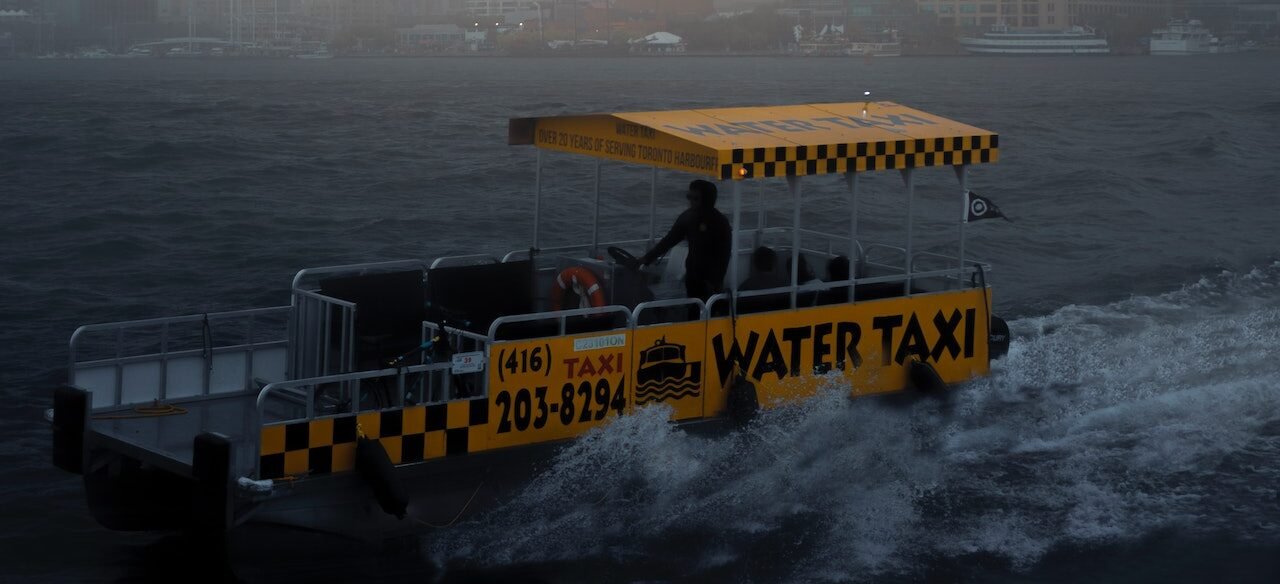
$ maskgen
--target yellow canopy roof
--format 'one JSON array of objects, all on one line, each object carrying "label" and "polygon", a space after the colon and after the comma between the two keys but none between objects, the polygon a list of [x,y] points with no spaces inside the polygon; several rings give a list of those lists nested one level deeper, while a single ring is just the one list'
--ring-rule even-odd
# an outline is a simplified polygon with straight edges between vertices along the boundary
[{"label": "yellow canopy roof", "polygon": [[740,179],[997,162],[998,158],[998,134],[890,102],[856,102],[828,104],[641,112],[510,119],[509,144],[532,144],[540,148],[680,170],[721,179]]}]

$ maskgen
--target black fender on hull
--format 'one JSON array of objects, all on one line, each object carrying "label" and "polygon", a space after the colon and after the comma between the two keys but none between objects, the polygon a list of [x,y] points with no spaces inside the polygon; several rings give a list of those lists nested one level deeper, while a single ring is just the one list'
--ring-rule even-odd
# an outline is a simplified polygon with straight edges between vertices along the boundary
[{"label": "black fender on hull", "polygon": [[84,469],[84,435],[89,423],[89,416],[92,400],[92,393],[74,387],[64,386],[54,389],[52,431],[53,429],[52,446],[53,464],[60,469],[77,474],[82,474]]},{"label": "black fender on hull", "polygon": [[378,441],[361,437],[357,439],[355,469],[371,488],[379,505],[383,511],[400,519],[406,517],[409,498],[397,475],[396,470],[385,450]]},{"label": "black fender on hull", "polygon": [[917,358],[912,358],[908,364],[908,377],[913,388],[922,393],[938,395],[946,391],[947,385],[933,366],[926,362]]},{"label": "black fender on hull", "polygon": [[755,418],[760,409],[757,390],[754,384],[743,375],[737,375],[728,392],[726,399],[727,416],[733,426],[738,427],[745,425]]}]

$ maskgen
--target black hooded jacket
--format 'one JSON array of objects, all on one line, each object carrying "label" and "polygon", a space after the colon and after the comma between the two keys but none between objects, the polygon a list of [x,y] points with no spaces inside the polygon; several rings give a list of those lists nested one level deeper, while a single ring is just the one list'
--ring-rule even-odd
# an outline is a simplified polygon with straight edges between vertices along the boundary
[{"label": "black hooded jacket", "polygon": [[702,190],[701,206],[685,210],[676,220],[669,232],[641,259],[641,263],[648,264],[667,253],[682,240],[687,241],[689,249],[685,264],[686,280],[705,283],[708,291],[715,292],[722,289],[730,258],[732,230],[728,220],[715,207],[717,197],[714,185],[707,183],[712,188]]}]

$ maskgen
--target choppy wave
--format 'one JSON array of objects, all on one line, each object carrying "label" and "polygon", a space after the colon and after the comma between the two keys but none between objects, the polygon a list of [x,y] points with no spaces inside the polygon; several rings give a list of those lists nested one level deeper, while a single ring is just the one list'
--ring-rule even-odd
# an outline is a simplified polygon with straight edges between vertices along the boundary
[{"label": "choppy wave", "polygon": [[910,576],[933,560],[980,555],[997,557],[1018,569],[1028,569],[1057,546],[1104,545],[1143,537],[1162,529],[1280,543],[1280,469],[1273,463],[1280,454],[1280,365],[1273,350],[1280,342],[1280,262],[1245,274],[1222,273],[1175,292],[1094,306],[1067,306],[1050,314],[1011,322],[1017,341],[1007,357],[995,363],[993,375],[955,390],[948,401],[922,400],[902,408],[877,400],[848,401],[842,388],[833,386],[813,401],[766,413],[748,429],[719,439],[690,436],[668,425],[664,406],[648,407],[563,450],[554,465],[506,505],[436,540],[428,552],[440,563],[512,564],[591,560],[665,578],[727,578],[724,567],[750,564],[763,548],[786,559],[783,567],[756,566],[755,578],[767,581],[870,581],[889,575]]}]

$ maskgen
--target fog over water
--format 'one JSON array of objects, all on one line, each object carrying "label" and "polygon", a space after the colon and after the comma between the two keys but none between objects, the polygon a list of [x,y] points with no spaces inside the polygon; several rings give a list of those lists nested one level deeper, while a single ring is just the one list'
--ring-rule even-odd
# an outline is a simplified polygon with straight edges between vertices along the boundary
[{"label": "fog over water", "polygon": [[[837,386],[816,401],[770,412],[744,433],[712,440],[670,429],[658,409],[625,419],[575,444],[513,501],[405,551],[412,561],[370,565],[353,554],[256,563],[236,570],[249,581],[321,579],[353,571],[371,580],[420,581],[532,572],[549,581],[1224,581],[1274,582],[1280,573],[1280,204],[1280,85],[1272,52],[1185,58],[1013,59],[941,58],[407,59],[403,60],[0,62],[0,392],[0,495],[0,581],[128,581],[156,578],[208,562],[199,546],[179,538],[107,532],[89,518],[80,481],[49,464],[49,428],[40,418],[65,367],[68,336],[77,324],[285,304],[293,272],[307,266],[525,248],[530,244],[534,153],[506,145],[507,118],[570,113],[860,100],[863,92],[1000,133],[1001,162],[972,169],[970,184],[1016,220],[970,224],[967,252],[991,263],[996,312],[1010,319],[1016,342],[989,378],[962,386],[946,401],[847,403]],[[591,161],[547,156],[547,245],[589,238]],[[631,238],[647,232],[648,170],[605,165],[602,233]],[[917,191],[917,248],[952,249],[960,194],[949,169],[925,169]],[[860,233],[887,243],[900,239],[904,218],[899,177],[886,174],[865,179]],[[814,228],[845,230],[843,182],[815,176],[804,190]],[[660,223],[675,217],[687,177],[660,172]],[[789,222],[785,201],[777,202],[770,221]],[[779,180],[763,196],[786,194]]]}]

